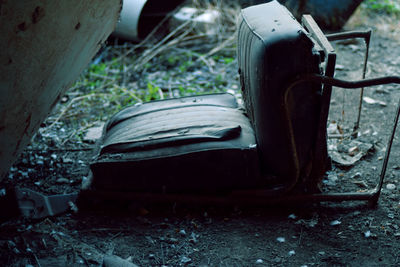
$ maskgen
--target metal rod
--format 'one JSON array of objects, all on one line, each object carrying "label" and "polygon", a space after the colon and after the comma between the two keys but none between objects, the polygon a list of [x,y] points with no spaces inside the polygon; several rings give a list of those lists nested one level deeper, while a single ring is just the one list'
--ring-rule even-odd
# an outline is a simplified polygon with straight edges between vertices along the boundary
[{"label": "metal rod", "polygon": [[347,39],[354,38],[369,38],[368,36],[372,35],[371,34],[371,30],[366,30],[368,31],[350,31],[338,33],[328,34],[325,35],[328,40],[330,41],[334,41]]},{"label": "metal rod", "polygon": [[400,84],[400,76],[388,76],[376,78],[371,78],[362,80],[350,81],[343,80],[316,74],[305,74],[303,75],[299,75],[295,80],[290,86],[296,85],[306,81],[327,84],[332,85],[330,86],[340,87],[348,89],[357,89],[363,87],[367,87],[379,85],[389,84],[391,83]]},{"label": "metal rod", "polygon": [[397,107],[397,111],[396,115],[394,119],[391,135],[388,141],[386,152],[383,164],[381,171],[379,184],[377,186],[375,190],[378,191],[373,199],[371,199],[371,204],[376,204],[379,198],[380,193],[383,185],[384,177],[386,173],[387,166],[394,138],[399,118],[400,112],[400,99]]},{"label": "metal rod", "polygon": [[[368,58],[369,54],[369,48],[372,30],[368,30],[366,31],[352,31],[339,33],[331,34],[326,35],[326,38],[330,41],[358,38],[363,38],[365,42],[366,46],[366,50],[365,52],[363,68],[362,79],[365,79],[367,67]],[[353,129],[353,135],[352,133],[353,138],[356,138],[357,136],[360,123],[361,114],[363,101],[364,87],[362,87],[360,91],[360,94],[358,110],[357,119]]]},{"label": "metal rod", "polygon": [[268,193],[264,194],[261,192],[253,192],[246,194],[240,194],[238,195],[234,192],[228,195],[218,195],[188,194],[152,193],[134,192],[115,192],[95,190],[81,190],[78,202],[78,206],[88,209],[86,205],[90,203],[92,199],[96,199],[96,203],[98,207],[98,199],[102,199],[104,201],[111,201],[115,199],[129,201],[140,201],[158,203],[174,203],[176,202],[210,204],[217,205],[230,205],[234,204],[245,205],[265,205],[279,203],[296,203],[313,202],[317,201],[321,202],[325,201],[336,202],[340,202],[350,200],[365,201],[369,201],[373,192],[365,193],[353,192],[355,193],[333,193],[286,195],[271,196]]},{"label": "metal rod", "polygon": [[[364,87],[362,87],[360,91],[360,94],[358,112],[357,119],[353,129],[353,136],[354,138],[357,137],[359,128],[361,115],[363,99],[364,89]],[[369,51],[369,46],[370,34],[365,40],[366,46],[366,50],[365,52],[363,68],[362,79],[365,79],[366,74],[367,66]],[[371,34],[371,32],[368,33]]]}]

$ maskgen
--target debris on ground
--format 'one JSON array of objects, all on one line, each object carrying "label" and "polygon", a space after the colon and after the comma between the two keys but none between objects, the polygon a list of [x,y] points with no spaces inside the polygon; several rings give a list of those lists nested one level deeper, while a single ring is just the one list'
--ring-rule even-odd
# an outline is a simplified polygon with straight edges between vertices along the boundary
[{"label": "debris on ground", "polygon": [[363,97],[364,102],[366,102],[368,104],[372,105],[377,104],[383,107],[386,107],[387,105],[387,103],[383,101],[378,100],[368,97]]},{"label": "debris on ground", "polygon": [[108,255],[104,257],[102,267],[138,267],[138,266],[127,260],[126,260],[114,255]]},{"label": "debris on ground", "polygon": [[346,140],[348,139],[342,140],[334,139],[329,141],[329,154],[333,161],[340,166],[346,167],[350,167],[359,161],[370,152],[373,150],[374,146],[373,144],[359,141],[357,140]]}]

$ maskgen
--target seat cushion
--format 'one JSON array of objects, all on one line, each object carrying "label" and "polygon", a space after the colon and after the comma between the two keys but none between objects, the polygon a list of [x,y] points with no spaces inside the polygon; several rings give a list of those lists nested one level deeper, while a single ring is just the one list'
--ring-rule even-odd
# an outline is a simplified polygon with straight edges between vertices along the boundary
[{"label": "seat cushion", "polygon": [[239,107],[234,96],[227,94],[215,94],[149,102],[144,104],[127,108],[118,113],[106,124],[96,157],[91,165],[93,176],[92,186],[98,189],[130,191],[172,192],[211,192],[227,190],[238,188],[249,188],[261,184],[259,169],[257,147],[252,127],[247,117]]}]

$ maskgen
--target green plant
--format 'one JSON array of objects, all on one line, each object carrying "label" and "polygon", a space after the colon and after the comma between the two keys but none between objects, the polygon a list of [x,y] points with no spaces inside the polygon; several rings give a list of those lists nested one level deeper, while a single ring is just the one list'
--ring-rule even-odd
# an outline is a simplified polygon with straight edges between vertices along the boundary
[{"label": "green plant", "polygon": [[160,87],[154,85],[150,82],[148,82],[147,85],[147,91],[144,98],[146,102],[153,100],[159,99],[159,91],[161,90]]},{"label": "green plant", "polygon": [[364,1],[363,6],[368,10],[374,12],[383,12],[389,14],[394,14],[399,15],[400,13],[400,1],[398,0],[368,0]]}]

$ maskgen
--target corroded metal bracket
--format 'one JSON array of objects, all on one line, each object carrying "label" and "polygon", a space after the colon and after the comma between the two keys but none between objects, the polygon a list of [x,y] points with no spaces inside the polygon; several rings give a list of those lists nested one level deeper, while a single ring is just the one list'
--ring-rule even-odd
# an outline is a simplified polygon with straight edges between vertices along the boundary
[{"label": "corroded metal bracket", "polygon": [[[381,171],[378,183],[374,189],[364,193],[359,192],[327,194],[313,194],[306,196],[309,198],[321,201],[333,201],[356,200],[368,200],[372,204],[376,204],[379,198],[383,183],[386,171],[391,149],[399,118],[400,110],[400,98],[395,115],[391,133],[386,149],[386,152]],[[287,106],[288,93],[300,83],[309,82],[320,83],[326,85],[349,89],[357,89],[363,87],[367,87],[379,85],[392,84],[390,83],[400,84],[400,76],[388,76],[379,78],[367,79],[355,81],[347,81],[321,75],[311,74],[297,77],[293,83],[286,89],[284,97],[285,106]],[[289,118],[290,115],[289,110],[286,107],[286,113]]]}]

